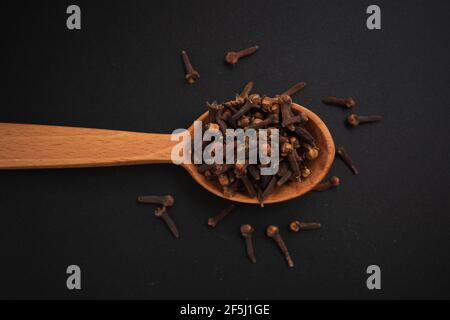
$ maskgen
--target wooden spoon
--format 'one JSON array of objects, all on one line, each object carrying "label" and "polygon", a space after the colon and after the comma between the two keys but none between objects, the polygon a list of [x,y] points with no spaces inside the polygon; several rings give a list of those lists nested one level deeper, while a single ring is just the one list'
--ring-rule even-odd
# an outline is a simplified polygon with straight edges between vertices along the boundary
[{"label": "wooden spoon", "polygon": [[[171,163],[171,150],[179,141],[171,141],[171,135],[83,128],[39,125],[0,123],[0,169],[26,169],[59,168],[95,167],[163,163]],[[317,145],[320,149],[319,156],[311,164],[312,174],[302,182],[291,182],[279,187],[266,199],[265,203],[275,203],[298,197],[309,191],[317,184],[321,182],[329,170],[334,159],[335,147],[330,132],[320,118],[309,110],[294,103],[292,107],[303,112],[309,117],[306,127],[316,140]],[[216,195],[224,197],[221,187],[198,173],[194,164],[181,164],[199,184]],[[258,204],[257,199],[251,198],[244,194],[237,194],[231,198],[227,199],[239,202]],[[206,119],[208,113],[206,112],[197,119],[201,121]],[[193,125],[188,129],[193,137]]]}]

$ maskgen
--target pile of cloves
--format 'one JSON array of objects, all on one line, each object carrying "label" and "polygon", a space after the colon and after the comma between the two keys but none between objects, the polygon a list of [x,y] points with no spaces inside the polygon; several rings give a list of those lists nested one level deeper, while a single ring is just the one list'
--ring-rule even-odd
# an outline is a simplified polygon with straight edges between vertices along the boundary
[{"label": "pile of cloves", "polygon": [[[252,198],[256,197],[262,207],[265,199],[273,192],[275,188],[281,186],[289,181],[299,182],[311,175],[310,162],[317,158],[319,154],[319,150],[313,137],[304,126],[308,120],[306,115],[292,108],[292,98],[286,94],[273,97],[250,94],[253,85],[252,81],[244,87],[243,91],[232,100],[221,103],[213,102],[207,104],[209,114],[208,120],[204,125],[204,129],[220,130],[224,136],[227,129],[253,129],[257,131],[261,129],[267,129],[269,141],[271,129],[279,129],[279,155],[280,163],[278,172],[273,175],[260,175],[260,169],[263,164],[238,163],[230,164],[201,164],[197,166],[198,171],[203,174],[209,179],[217,181],[223,189],[224,195],[231,199],[236,192],[244,192]],[[304,87],[304,82],[293,87],[292,92],[297,91]],[[264,151],[270,154],[270,144],[266,143]],[[246,161],[248,158],[248,145],[246,145]],[[226,150],[226,142],[222,149]]]}]

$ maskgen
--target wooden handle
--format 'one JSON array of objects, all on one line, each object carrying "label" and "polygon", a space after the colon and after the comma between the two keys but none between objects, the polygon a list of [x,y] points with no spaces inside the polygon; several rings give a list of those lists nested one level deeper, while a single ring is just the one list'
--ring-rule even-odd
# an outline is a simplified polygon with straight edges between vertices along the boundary
[{"label": "wooden handle", "polygon": [[0,169],[26,169],[113,166],[158,163],[166,163],[171,162],[171,149],[178,141],[170,141],[171,134],[155,134],[95,129],[55,126],[0,123]]}]

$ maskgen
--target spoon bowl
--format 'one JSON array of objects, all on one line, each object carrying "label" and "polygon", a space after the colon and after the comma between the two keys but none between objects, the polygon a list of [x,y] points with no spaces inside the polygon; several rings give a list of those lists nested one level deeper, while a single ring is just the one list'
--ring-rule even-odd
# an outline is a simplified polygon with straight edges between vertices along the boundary
[{"label": "spoon bowl", "polygon": [[[317,158],[310,163],[311,176],[300,182],[290,181],[279,187],[277,186],[272,193],[265,199],[264,204],[281,202],[296,198],[308,192],[323,180],[328,172],[333,162],[335,151],[335,146],[331,135],[328,129],[322,120],[314,113],[308,109],[300,105],[293,103],[292,108],[305,114],[309,119],[305,127],[311,134],[315,138],[316,144],[319,149],[319,154]],[[195,164],[184,164],[182,165],[190,174],[194,180],[210,192],[225,199],[242,203],[259,204],[258,200],[241,193],[237,193],[232,197],[226,197],[223,193],[221,186],[213,181],[207,179],[203,174],[198,172]],[[208,113],[207,111],[197,119],[203,121],[207,119]],[[193,125],[188,129],[193,137]]]},{"label": "spoon bowl", "polygon": [[[160,134],[71,127],[6,123],[0,123],[0,169],[28,169],[98,167],[162,163],[172,163],[171,156],[172,149],[179,141],[172,141],[170,134]],[[334,159],[335,148],[330,132],[320,118],[308,109],[293,103],[293,108],[305,113],[309,120],[305,126],[315,139],[320,150],[318,158],[311,162],[311,175],[302,182],[290,182],[276,188],[264,203],[274,203],[284,201],[298,197],[309,191],[322,180],[328,172]],[[212,181],[206,179],[193,164],[182,164],[196,182],[215,195],[225,198],[219,185]],[[226,199],[238,202],[258,204],[257,199],[251,198],[242,193],[238,193],[231,198]],[[209,112],[205,112],[196,120],[205,120]],[[188,130],[193,137],[194,129],[192,125]]]}]

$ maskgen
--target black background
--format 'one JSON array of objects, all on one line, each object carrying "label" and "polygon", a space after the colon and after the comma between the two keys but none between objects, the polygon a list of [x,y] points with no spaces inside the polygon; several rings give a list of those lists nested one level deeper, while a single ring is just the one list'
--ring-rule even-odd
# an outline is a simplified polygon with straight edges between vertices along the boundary
[{"label": "black background", "polygon": [[[234,96],[247,81],[254,80],[256,93],[277,94],[300,80],[309,84],[294,100],[316,112],[326,122],[338,146],[343,145],[351,153],[362,174],[355,176],[338,160],[330,172],[342,178],[342,186],[329,192],[310,194],[295,200],[262,209],[256,206],[241,205],[213,231],[206,227],[206,219],[221,210],[226,203],[197,185],[182,168],[166,165],[107,168],[0,172],[0,298],[118,298],[189,299],[412,298],[450,298],[450,223],[448,122],[449,118],[449,1],[376,1],[382,12],[382,30],[370,31],[366,27],[368,1],[75,1],[82,9],[82,31],[69,31],[66,27],[68,1],[11,1],[2,7],[3,83],[0,121],[167,133],[188,125],[205,110],[205,100],[224,100]],[[153,207],[140,206],[134,201],[138,194],[172,193],[177,199],[171,213],[181,229],[181,239],[177,241],[152,214]],[[325,95],[352,96],[359,102],[354,111],[361,114],[382,114],[386,120],[378,124],[362,126],[352,130],[344,127],[345,110],[320,104]],[[272,242],[263,235],[267,224],[278,224],[298,266],[290,270]],[[241,222],[254,224],[258,264],[248,263],[238,229]],[[260,44],[260,51],[231,68],[222,63],[225,51]],[[193,86],[186,85],[179,52],[186,48],[202,78]],[[285,226],[293,219],[323,222],[322,230],[290,235]],[[66,266],[77,263],[82,268],[82,291],[69,291],[66,287]],[[366,287],[366,267],[374,263],[382,267],[382,290],[369,291]]]}]

